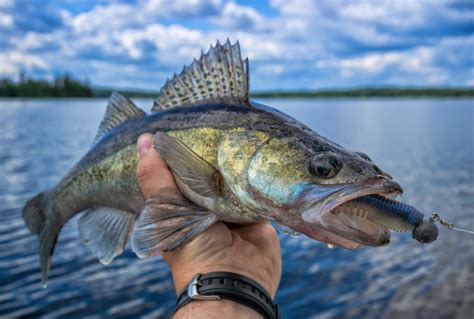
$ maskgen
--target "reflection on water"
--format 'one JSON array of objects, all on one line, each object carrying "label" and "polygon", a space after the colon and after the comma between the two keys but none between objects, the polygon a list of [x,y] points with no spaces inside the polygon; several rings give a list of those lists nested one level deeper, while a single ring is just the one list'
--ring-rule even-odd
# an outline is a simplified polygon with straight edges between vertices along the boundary
[{"label": "reflection on water", "polygon": [[[167,317],[173,308],[175,297],[169,272],[159,257],[139,261],[129,249],[108,267],[101,265],[79,241],[75,218],[65,226],[60,236],[47,289],[41,289],[36,237],[29,234],[20,216],[21,207],[29,197],[55,184],[89,147],[105,109],[106,100],[0,100],[0,317],[85,317],[93,318],[138,316],[146,318]],[[383,248],[366,248],[354,251],[340,249],[330,250],[320,243],[306,238],[281,235],[284,262],[283,275],[277,298],[284,318],[323,318],[336,317],[397,318],[402,316],[421,318],[474,318],[474,240],[473,236],[442,229],[436,242],[425,247],[410,239],[410,234],[392,234],[392,244]],[[266,100],[262,102],[277,107],[304,122],[321,134],[350,149],[363,151],[401,183],[405,191],[403,200],[429,214],[435,210],[461,228],[474,229],[474,100],[372,99],[342,99],[338,100]],[[151,104],[149,100],[137,100],[147,110]]]}]

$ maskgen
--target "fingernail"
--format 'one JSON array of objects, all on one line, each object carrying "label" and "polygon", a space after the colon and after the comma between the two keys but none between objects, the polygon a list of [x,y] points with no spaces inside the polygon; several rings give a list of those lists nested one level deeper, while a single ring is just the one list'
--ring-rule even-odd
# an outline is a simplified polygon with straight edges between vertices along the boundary
[{"label": "fingernail", "polygon": [[137,143],[137,147],[138,155],[139,157],[144,155],[147,151],[151,149],[152,145],[152,137],[149,135],[141,135],[138,139]]}]

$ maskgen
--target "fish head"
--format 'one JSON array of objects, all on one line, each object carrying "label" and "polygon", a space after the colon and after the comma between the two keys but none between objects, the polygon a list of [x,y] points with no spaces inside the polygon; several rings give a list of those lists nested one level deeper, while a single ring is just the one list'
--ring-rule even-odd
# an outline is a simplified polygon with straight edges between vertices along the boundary
[{"label": "fish head", "polygon": [[248,174],[249,183],[253,191],[259,196],[261,201],[267,203],[267,209],[272,209],[275,213],[274,219],[317,240],[347,248],[356,248],[363,245],[380,246],[388,244],[390,236],[389,229],[366,220],[332,212],[335,208],[358,197],[375,194],[391,197],[402,193],[402,188],[392,177],[377,166],[366,154],[359,152],[352,152],[314,133],[310,138],[300,139],[290,136],[270,140],[257,151],[249,165]]}]

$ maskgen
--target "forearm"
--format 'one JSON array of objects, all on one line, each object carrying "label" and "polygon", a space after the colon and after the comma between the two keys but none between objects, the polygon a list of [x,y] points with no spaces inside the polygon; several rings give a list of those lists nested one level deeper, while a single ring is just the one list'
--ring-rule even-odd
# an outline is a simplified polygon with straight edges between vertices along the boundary
[{"label": "forearm", "polygon": [[235,302],[223,299],[216,301],[193,301],[181,308],[173,317],[173,319],[187,319],[191,318],[196,319],[202,318],[211,319],[242,318],[259,319],[263,317],[255,310]]}]

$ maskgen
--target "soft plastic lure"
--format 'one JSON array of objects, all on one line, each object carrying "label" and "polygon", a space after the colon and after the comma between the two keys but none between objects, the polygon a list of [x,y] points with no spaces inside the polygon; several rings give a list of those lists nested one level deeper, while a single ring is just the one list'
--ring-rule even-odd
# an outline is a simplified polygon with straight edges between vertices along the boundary
[{"label": "soft plastic lure", "polygon": [[365,219],[398,232],[411,231],[414,239],[422,243],[427,244],[433,242],[438,237],[438,230],[436,224],[430,219],[424,220],[424,214],[417,209],[409,205],[378,195],[367,195],[355,199],[335,209],[343,213]]}]

